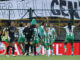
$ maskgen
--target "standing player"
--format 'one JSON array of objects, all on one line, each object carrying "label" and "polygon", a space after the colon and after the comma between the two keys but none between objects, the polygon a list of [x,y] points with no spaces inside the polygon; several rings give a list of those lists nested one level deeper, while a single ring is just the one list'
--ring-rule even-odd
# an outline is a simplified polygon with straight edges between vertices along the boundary
[{"label": "standing player", "polygon": [[[29,23],[27,24],[27,27],[24,28],[23,33],[24,33],[26,40],[26,42],[25,42],[25,56],[26,54],[29,55],[29,47],[32,46],[33,29],[31,28],[31,24]],[[31,54],[33,51],[31,51]],[[32,50],[32,49],[31,49]]]},{"label": "standing player", "polygon": [[57,36],[55,28],[54,29],[52,24],[50,24],[50,28],[48,30],[50,38],[50,43],[51,55],[53,55],[53,44],[55,41],[55,39]]},{"label": "standing player", "polygon": [[[66,31],[66,35],[64,43],[65,54],[67,50],[66,45],[69,41],[71,44],[72,56],[73,54],[73,45],[74,39],[74,35],[73,31],[76,26],[75,26],[70,23],[68,23],[68,25],[64,27],[58,27],[60,28],[64,28]],[[80,24],[79,22],[78,27]]]},{"label": "standing player", "polygon": [[[48,19],[48,17],[46,17],[46,22],[43,21],[41,25],[42,30],[41,31],[41,36],[42,34],[41,39],[43,39],[43,35],[44,33],[45,27],[47,27],[49,22]],[[43,44],[43,41],[41,41],[41,44],[43,45],[41,45],[43,49],[43,54],[44,56],[45,52],[46,49]]]},{"label": "standing player", "polygon": [[37,47],[37,55],[40,55],[40,46],[39,48],[40,37],[39,32],[38,25],[35,25],[33,37],[33,41],[34,49],[34,53],[36,56],[36,45]]},{"label": "standing player", "polygon": [[65,52],[65,54],[67,50],[66,45],[69,41],[71,44],[72,56],[73,54],[73,48],[74,36],[73,29],[74,31],[75,26],[70,23],[68,23],[68,26],[63,27],[66,31],[66,37],[64,42],[64,46]]},{"label": "standing player", "polygon": [[50,41],[50,37],[48,32],[48,28],[46,26],[44,29],[42,40],[43,40],[43,44],[46,49],[46,53],[49,57],[50,54],[49,53]]},{"label": "standing player", "polygon": [[19,35],[18,44],[20,48],[22,53],[24,54],[24,50],[25,42],[25,34],[24,36],[23,31],[24,29],[23,24],[20,24],[20,28],[19,26],[18,29]]},{"label": "standing player", "polygon": [[7,55],[5,56],[9,56],[9,50],[10,46],[12,49],[12,53],[13,55],[11,56],[15,56],[14,53],[15,50],[14,45],[15,44],[14,41],[15,36],[14,36],[16,29],[14,21],[13,23],[12,21],[8,29],[8,42],[7,51]]}]

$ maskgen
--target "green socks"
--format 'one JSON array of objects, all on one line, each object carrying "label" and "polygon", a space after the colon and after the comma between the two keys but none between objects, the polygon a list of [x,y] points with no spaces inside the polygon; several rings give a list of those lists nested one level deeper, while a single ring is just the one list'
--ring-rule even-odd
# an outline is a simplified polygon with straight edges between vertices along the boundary
[{"label": "green socks", "polygon": [[66,45],[64,45],[64,49],[66,49]]},{"label": "green socks", "polygon": [[72,47],[72,51],[73,53],[73,49]]}]

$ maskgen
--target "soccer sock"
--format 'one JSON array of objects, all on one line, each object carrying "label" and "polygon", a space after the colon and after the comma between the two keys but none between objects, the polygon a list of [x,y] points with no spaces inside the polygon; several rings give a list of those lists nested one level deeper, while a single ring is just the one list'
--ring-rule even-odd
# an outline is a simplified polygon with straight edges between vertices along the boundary
[{"label": "soccer sock", "polygon": [[7,54],[9,54],[9,50],[10,46],[7,46]]},{"label": "soccer sock", "polygon": [[42,46],[43,45],[40,45],[40,50]]},{"label": "soccer sock", "polygon": [[26,49],[27,52],[27,55],[29,55],[29,44],[27,44],[26,47],[27,51]]},{"label": "soccer sock", "polygon": [[33,53],[33,45],[31,45],[31,53]]},{"label": "soccer sock", "polygon": [[12,47],[12,54],[14,54],[15,49],[16,48]]},{"label": "soccer sock", "polygon": [[39,53],[40,53],[42,46],[41,44],[39,48]]},{"label": "soccer sock", "polygon": [[24,50],[22,43],[21,45],[21,49],[23,52],[23,48]]},{"label": "soccer sock", "polygon": [[34,47],[34,55],[36,55],[36,44]]},{"label": "soccer sock", "polygon": [[66,45],[64,45],[64,49],[66,49]]},{"label": "soccer sock", "polygon": [[48,50],[48,56],[50,56],[50,47]]},{"label": "soccer sock", "polygon": [[72,51],[73,53],[73,48],[71,49]]},{"label": "soccer sock", "polygon": [[25,45],[25,54],[27,51],[27,45]]},{"label": "soccer sock", "polygon": [[53,53],[53,48],[51,48],[51,53]]},{"label": "soccer sock", "polygon": [[46,52],[48,55],[48,52],[49,48],[46,48]]},{"label": "soccer sock", "polygon": [[42,49],[43,55],[45,54],[44,50],[44,46],[42,46],[43,51]]},{"label": "soccer sock", "polygon": [[39,53],[39,47],[36,48],[37,53]]},{"label": "soccer sock", "polygon": [[40,51],[40,47],[37,47],[37,52],[39,55]]},{"label": "soccer sock", "polygon": [[23,53],[23,49],[21,49],[21,53]]}]

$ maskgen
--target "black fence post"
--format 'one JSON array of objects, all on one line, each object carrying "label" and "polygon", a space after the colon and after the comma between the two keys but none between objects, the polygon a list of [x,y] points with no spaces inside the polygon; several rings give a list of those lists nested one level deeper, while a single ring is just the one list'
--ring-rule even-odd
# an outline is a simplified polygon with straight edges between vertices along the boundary
[{"label": "black fence post", "polygon": [[9,22],[10,20],[10,8],[9,10]]},{"label": "black fence post", "polygon": [[33,13],[34,9],[33,11],[31,7],[28,11],[29,13],[29,20],[32,21]]}]

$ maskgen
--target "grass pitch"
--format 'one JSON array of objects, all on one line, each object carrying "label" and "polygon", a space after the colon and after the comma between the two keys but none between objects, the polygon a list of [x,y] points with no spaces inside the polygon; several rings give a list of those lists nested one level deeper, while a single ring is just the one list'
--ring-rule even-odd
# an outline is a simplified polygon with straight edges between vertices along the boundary
[{"label": "grass pitch", "polygon": [[50,57],[46,56],[14,56],[16,57],[11,56],[7,57],[8,56],[0,56],[0,60],[80,60],[80,56],[48,56]]}]

